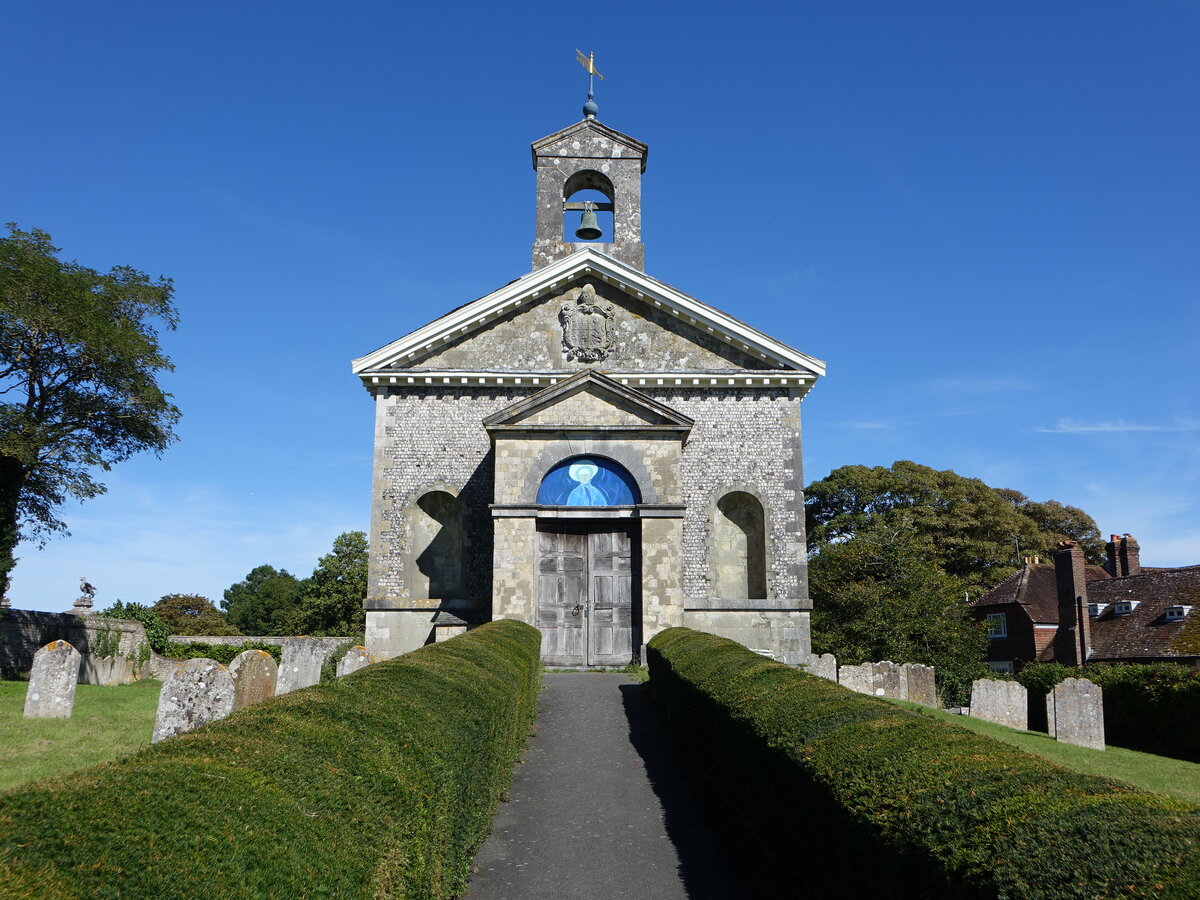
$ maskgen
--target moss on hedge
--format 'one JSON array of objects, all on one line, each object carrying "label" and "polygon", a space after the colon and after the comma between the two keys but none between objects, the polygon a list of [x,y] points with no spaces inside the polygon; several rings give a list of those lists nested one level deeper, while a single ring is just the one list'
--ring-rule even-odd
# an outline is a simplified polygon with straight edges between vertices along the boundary
[{"label": "moss on hedge", "polygon": [[1107,779],[1078,774],[975,733],[849,691],[833,683],[765,659],[728,640],[679,628],[664,631],[649,643],[650,683],[702,784],[730,808],[736,809],[814,896],[837,896],[1050,898],[1151,897],[1196,898],[1200,893],[1200,808]]},{"label": "moss on hedge", "polygon": [[540,669],[538,632],[528,625],[507,621],[488,624],[456,639],[366,668],[346,678],[264,701],[215,724],[166,741],[119,761],[26,786],[0,798],[0,896],[11,898],[115,898],[276,897],[285,898],[452,897],[464,890],[471,856],[486,834],[532,720]]}]

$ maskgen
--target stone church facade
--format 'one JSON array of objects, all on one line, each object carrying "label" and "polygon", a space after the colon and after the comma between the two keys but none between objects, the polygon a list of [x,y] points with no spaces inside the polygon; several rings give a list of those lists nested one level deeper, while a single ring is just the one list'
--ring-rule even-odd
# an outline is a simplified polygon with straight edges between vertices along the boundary
[{"label": "stone church facade", "polygon": [[[545,662],[565,666],[620,666],[640,657],[644,643],[663,628],[680,625],[721,634],[794,665],[810,654],[803,503],[801,400],[824,371],[824,364],[645,274],[640,229],[640,184],[647,146],[590,118],[533,143],[537,210],[532,272],[353,362],[376,407],[368,596],[365,602],[369,651],[394,656],[490,619],[517,618],[541,629]],[[584,191],[609,201],[593,205],[612,217],[606,242],[571,241],[564,236],[563,215],[585,207],[570,198]]]}]

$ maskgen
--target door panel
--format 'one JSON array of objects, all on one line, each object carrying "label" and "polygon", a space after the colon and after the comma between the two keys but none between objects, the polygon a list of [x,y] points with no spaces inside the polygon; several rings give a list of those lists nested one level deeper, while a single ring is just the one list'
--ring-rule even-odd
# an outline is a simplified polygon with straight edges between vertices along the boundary
[{"label": "door panel", "polygon": [[586,536],[581,534],[538,531],[537,626],[542,633],[542,657],[548,663],[562,665],[583,665],[586,659],[585,633],[586,611]]},{"label": "door panel", "polygon": [[588,656],[588,665],[618,666],[628,664],[632,659],[632,540],[630,530],[591,533],[588,542],[588,568],[590,578]]}]

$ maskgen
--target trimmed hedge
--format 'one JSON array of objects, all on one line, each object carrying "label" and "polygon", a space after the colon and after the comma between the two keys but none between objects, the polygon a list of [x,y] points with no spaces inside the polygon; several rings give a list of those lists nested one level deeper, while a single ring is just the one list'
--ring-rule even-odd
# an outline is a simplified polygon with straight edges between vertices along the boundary
[{"label": "trimmed hedge", "polygon": [[165,656],[171,659],[187,660],[197,658],[207,658],[228,666],[237,655],[247,650],[261,650],[270,654],[278,664],[281,658],[282,646],[278,644],[269,644],[259,641],[248,641],[240,645],[228,644],[214,644],[201,641],[193,641],[185,644],[171,643]]},{"label": "trimmed hedge", "polygon": [[214,724],[168,740],[118,761],[37,783],[0,796],[0,896],[7,898],[121,898],[125,900],[213,897],[298,898],[446,898],[463,892],[472,855],[488,832],[496,804],[511,781],[512,769],[531,726],[540,674],[539,633],[529,625],[502,620],[464,635],[361,670],[346,678],[269,699]]},{"label": "trimmed hedge", "polygon": [[1200,763],[1200,673],[1192,667],[1176,663],[1132,664],[1096,664],[1080,669],[1057,663],[1033,663],[1024,667],[1015,678],[1029,690],[1031,729],[1046,731],[1044,695],[1066,677],[1085,677],[1103,688],[1106,744]]},{"label": "trimmed hedge", "polygon": [[1199,897],[1200,893],[1200,808],[1107,779],[1079,774],[962,728],[929,718],[760,657],[732,641],[675,627],[659,634],[649,643],[650,686],[702,787],[748,823],[757,836],[794,872],[807,895],[836,897],[1015,898]]}]

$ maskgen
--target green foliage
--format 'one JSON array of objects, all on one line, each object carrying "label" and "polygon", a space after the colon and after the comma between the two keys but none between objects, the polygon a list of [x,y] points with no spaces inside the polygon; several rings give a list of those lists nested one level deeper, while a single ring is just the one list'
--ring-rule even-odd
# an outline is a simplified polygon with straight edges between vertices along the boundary
[{"label": "green foliage", "polygon": [[273,644],[267,644],[260,641],[247,641],[241,644],[216,644],[199,641],[184,644],[169,642],[167,651],[164,655],[170,658],[183,660],[199,658],[211,659],[226,666],[238,655],[245,650],[261,650],[270,654],[278,664],[281,658],[282,646]]},{"label": "green foliage", "polygon": [[1090,561],[1100,563],[1104,550],[1094,521],[1083,511],[1051,501],[1034,504],[1017,491],[992,489],[978,479],[966,478],[948,470],[939,471],[908,461],[898,461],[891,467],[844,466],[806,488],[806,529],[810,554],[818,555],[827,547],[853,538],[869,526],[884,525],[909,530],[914,540],[924,546],[927,556],[974,594],[988,590],[1018,569],[1023,555],[1041,554],[1048,557],[1058,541],[1068,537],[1081,541]]},{"label": "green foliage", "polygon": [[650,686],[688,760],[697,784],[739,816],[768,847],[803,875],[811,895],[836,897],[1009,898],[1064,900],[1122,897],[1200,897],[1200,861],[1195,854],[1200,808],[1108,779],[1076,773],[1002,743],[770,661],[727,639],[674,627],[657,635],[649,644]]},{"label": "green foliage", "polygon": [[841,665],[887,660],[933,665],[945,704],[953,706],[966,704],[972,680],[985,674],[986,629],[972,618],[964,603],[962,582],[944,572],[909,528],[876,523],[860,529],[853,538],[828,545],[810,561],[810,590],[813,601],[813,653],[833,652]]},{"label": "green foliage", "polygon": [[462,636],[361,670],[346,678],[269,699],[191,733],[168,739],[120,762],[23,787],[0,797],[0,896],[52,898],[117,897],[139,900],[208,897],[450,898],[464,893],[472,854],[486,835],[532,721],[540,668],[538,631],[512,621],[491,623]]},{"label": "green foliage", "polygon": [[341,534],[334,540],[331,552],[321,557],[310,578],[306,580],[304,593],[299,606],[290,618],[289,633],[315,635],[349,635],[362,632],[365,626],[365,613],[363,607],[367,586],[368,548],[366,534],[360,530]]},{"label": "green foliage", "polygon": [[90,642],[89,652],[97,658],[112,658],[118,654],[121,634],[109,628],[105,628],[96,634],[94,640]]},{"label": "green foliage", "polygon": [[147,651],[151,650],[162,655],[167,655],[169,642],[168,638],[171,632],[167,625],[158,617],[153,608],[134,602],[118,601],[98,614],[105,617],[137,621],[143,625],[149,644]]},{"label": "green foliage", "polygon": [[254,568],[244,579],[225,590],[221,605],[225,612],[226,620],[245,634],[258,635],[279,635],[286,634],[307,584],[284,570],[277,570],[268,564]]},{"label": "green foliage", "polygon": [[1015,677],[1029,691],[1031,728],[1045,730],[1043,697],[1067,677],[1086,678],[1103,689],[1106,743],[1113,745],[1200,763],[1200,674],[1193,667],[1172,663],[1097,665],[1080,669],[1056,663],[1034,663],[1025,666]]},{"label": "green foliage", "polygon": [[153,607],[153,611],[169,630],[170,634],[181,635],[222,636],[242,634],[237,628],[226,621],[221,612],[205,597],[189,594],[169,594],[162,597]]},{"label": "green foliage", "polygon": [[106,490],[91,474],[146,450],[160,454],[175,438],[173,430],[180,413],[157,383],[157,374],[174,368],[158,344],[158,327],[174,328],[177,320],[171,279],[154,280],[133,268],[121,266],[104,273],[60,259],[49,234],[37,229],[25,233],[9,222],[9,235],[0,239],[0,425],[0,594],[16,561],[13,552],[20,538],[41,539],[66,529],[55,510],[69,499],[87,500]]}]

